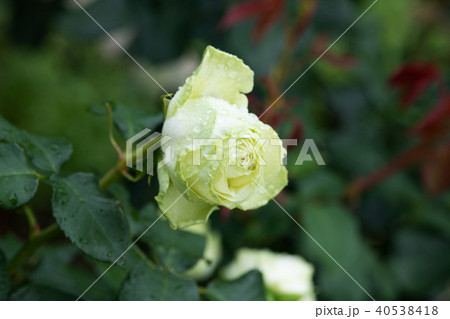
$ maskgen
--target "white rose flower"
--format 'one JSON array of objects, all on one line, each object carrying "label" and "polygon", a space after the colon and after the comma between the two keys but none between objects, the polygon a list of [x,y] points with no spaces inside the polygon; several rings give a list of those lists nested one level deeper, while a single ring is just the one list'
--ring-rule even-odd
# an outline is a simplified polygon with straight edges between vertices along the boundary
[{"label": "white rose flower", "polygon": [[[253,86],[253,71],[237,57],[209,46],[205,51],[201,65],[166,105],[165,118],[162,133],[172,139],[161,147],[167,165],[158,168],[158,176],[160,191],[156,199],[161,210],[173,228],[181,228],[206,222],[210,214],[220,206],[245,210],[255,209],[264,205],[287,185],[287,171],[283,164],[283,158],[287,154],[276,132],[268,125],[263,123],[253,114],[249,113],[247,97],[243,93],[249,93]],[[204,145],[201,141],[218,142],[218,145]]]},{"label": "white rose flower", "polygon": [[314,273],[314,269],[312,265],[299,256],[282,253],[275,253],[269,250],[264,250],[243,248],[238,251],[235,259],[228,265],[223,270],[222,274],[225,279],[233,280],[254,269],[259,270],[262,274],[268,295],[268,299],[277,300],[315,300],[314,288],[312,278]]},{"label": "white rose flower", "polygon": [[204,280],[210,277],[216,268],[220,261],[222,257],[222,250],[220,233],[216,231],[211,230],[208,224],[198,224],[182,229],[186,231],[206,236],[206,244],[203,258],[196,263],[193,267],[182,274],[185,278],[191,278],[197,280]]}]

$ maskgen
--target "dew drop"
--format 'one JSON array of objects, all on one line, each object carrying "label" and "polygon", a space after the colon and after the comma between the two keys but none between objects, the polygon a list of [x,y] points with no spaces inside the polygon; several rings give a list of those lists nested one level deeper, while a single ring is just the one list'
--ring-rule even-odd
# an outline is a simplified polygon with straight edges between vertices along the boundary
[{"label": "dew drop", "polygon": [[18,203],[18,198],[16,193],[13,193],[9,199],[10,204],[14,206]]}]

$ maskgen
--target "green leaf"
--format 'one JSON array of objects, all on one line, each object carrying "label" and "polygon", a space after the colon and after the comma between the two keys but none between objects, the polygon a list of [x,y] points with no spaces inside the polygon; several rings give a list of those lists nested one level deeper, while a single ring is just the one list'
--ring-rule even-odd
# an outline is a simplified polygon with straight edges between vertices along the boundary
[{"label": "green leaf", "polygon": [[206,287],[206,295],[210,300],[221,301],[262,301],[266,300],[263,278],[260,272],[256,270],[253,270],[232,281],[226,281],[219,279],[213,281]]},{"label": "green leaf", "polygon": [[97,184],[93,175],[84,173],[77,173],[65,178],[54,176],[51,179],[53,190],[52,204],[53,214],[58,224],[64,232],[71,240],[75,244],[84,252],[94,258],[103,261],[115,261],[127,248],[129,244],[129,229],[125,218],[119,209],[115,202],[105,197],[99,192]]},{"label": "green leaf", "polygon": [[54,173],[58,172],[62,164],[67,161],[72,153],[72,147],[70,143],[63,138],[56,138],[42,137],[34,135],[18,129],[5,120],[4,118],[0,116],[0,139],[12,143],[16,143],[24,147],[32,163],[38,168],[44,171],[54,172]]},{"label": "green leaf", "polygon": [[[446,282],[442,278],[449,278],[450,260],[450,241],[435,234],[415,229],[409,229],[405,228],[399,230],[396,234],[393,240],[393,245],[391,263],[394,273],[395,280],[404,292],[420,296],[422,298],[432,298],[436,291],[444,291],[446,288]],[[434,214],[434,211],[429,212]]]},{"label": "green leaf", "polygon": [[71,295],[60,291],[55,289],[40,285],[32,284],[26,284],[15,291],[11,293],[10,299],[8,300],[15,301],[71,301],[75,300],[77,296]]},{"label": "green leaf", "polygon": [[[159,219],[146,233],[141,240],[146,243],[154,250],[162,263],[171,271],[180,272],[184,271],[194,266],[203,256],[206,243],[206,237],[182,230],[173,230],[165,219]],[[142,232],[151,225],[158,217],[157,211],[153,204],[147,204],[141,211],[139,217],[146,222],[140,222],[143,228]]]},{"label": "green leaf", "polygon": [[120,293],[119,300],[132,301],[136,300],[137,301],[145,300],[152,301],[163,301],[167,300],[172,301],[195,301],[199,300],[199,296],[197,287],[194,281],[182,279],[168,272],[164,272],[158,269],[151,269],[148,265],[141,263],[136,266],[131,272],[128,278],[125,282]]},{"label": "green leaf", "polygon": [[23,243],[13,232],[10,231],[5,234],[2,234],[0,238],[0,250],[2,250],[3,251],[6,258],[8,260],[12,259],[13,257],[19,250],[22,247]]},{"label": "green leaf", "polygon": [[7,269],[7,265],[6,258],[2,251],[0,249],[0,301],[6,300],[8,295],[9,289],[9,278]]},{"label": "green leaf", "polygon": [[107,194],[114,199],[124,213],[129,225],[131,236],[137,236],[141,234],[143,230],[139,230],[146,224],[141,225],[141,220],[138,221],[137,213],[133,206],[131,205],[129,192],[123,184],[117,182],[108,186],[107,190]]},{"label": "green leaf", "polygon": [[35,166],[45,171],[49,171],[55,173],[59,171],[62,164],[69,159],[72,153],[72,146],[65,138],[40,137],[32,134],[24,133],[23,135],[23,139],[20,143],[25,147],[32,162]]},{"label": "green leaf", "polygon": [[[337,204],[321,205],[316,204],[305,206],[303,213],[303,226],[346,271],[376,299],[389,300],[393,295],[394,291],[392,274],[388,272],[372,250],[364,241],[360,233],[354,216],[344,207]],[[302,249],[306,257],[319,265],[317,274],[319,298],[327,300],[370,300],[363,290],[313,241],[306,234],[302,233]]]},{"label": "green leaf", "polygon": [[141,109],[132,108],[123,106],[118,104],[113,104],[113,111],[112,109],[114,123],[124,138],[128,139],[141,131],[146,128],[154,130],[163,123],[163,115],[159,114],[155,115]]},{"label": "green leaf", "polygon": [[[84,268],[72,265],[74,260],[77,256],[78,250],[75,246],[67,244],[63,244],[55,246],[55,245],[45,247],[42,258],[36,268],[30,276],[30,280],[33,284],[54,289],[72,296],[79,296],[95,281],[99,274],[93,274]],[[89,289],[83,297],[84,300],[115,300],[115,293],[112,288],[106,285],[103,277],[90,289]]]},{"label": "green leaf", "polygon": [[[140,241],[147,244],[154,252],[162,264],[170,270],[176,272],[181,272],[191,268],[203,257],[204,251],[206,244],[206,237],[182,230],[173,230],[165,219],[160,218],[146,233]],[[119,200],[121,205],[125,212],[130,226],[131,234],[135,237],[139,236],[160,217],[157,207],[150,202],[137,212],[130,203],[129,193],[121,183],[114,183],[108,189],[115,199]]]},{"label": "green leaf", "polygon": [[18,145],[12,144],[0,144],[0,206],[6,209],[12,209],[22,205],[30,200],[34,195],[38,186],[38,179],[34,171],[27,162],[24,152]]}]

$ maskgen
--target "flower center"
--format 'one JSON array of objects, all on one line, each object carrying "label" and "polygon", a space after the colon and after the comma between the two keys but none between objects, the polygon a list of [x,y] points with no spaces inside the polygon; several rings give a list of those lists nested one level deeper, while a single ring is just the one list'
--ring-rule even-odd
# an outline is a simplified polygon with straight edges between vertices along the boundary
[{"label": "flower center", "polygon": [[253,170],[255,166],[253,154],[248,153],[244,153],[246,154],[241,155],[238,165],[243,168]]}]

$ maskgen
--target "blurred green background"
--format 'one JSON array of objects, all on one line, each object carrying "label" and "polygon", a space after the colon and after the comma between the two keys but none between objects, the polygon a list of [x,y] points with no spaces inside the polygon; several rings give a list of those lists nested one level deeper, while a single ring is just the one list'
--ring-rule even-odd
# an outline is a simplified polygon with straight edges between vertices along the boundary
[{"label": "blurred green background", "polygon": [[[314,139],[327,165],[322,167],[310,162],[301,166],[293,165],[300,150],[294,147],[288,155],[290,184],[278,198],[288,211],[377,299],[450,300],[450,195],[447,188],[431,194],[424,185],[421,166],[429,157],[399,168],[390,176],[350,199],[345,195],[348,188],[355,179],[372,173],[415,144],[421,138],[408,136],[408,130],[436,106],[440,93],[438,85],[432,85],[407,109],[401,107],[399,92],[387,84],[390,76],[402,66],[415,61],[431,64],[442,76],[445,88],[449,77],[449,7],[445,1],[419,0],[380,0],[331,50],[288,91],[285,102],[292,105],[287,114],[300,120],[303,131],[302,137]],[[165,93],[132,61],[71,0],[0,0],[0,113],[17,127],[42,136],[64,136],[73,144],[74,153],[65,170],[105,172],[117,162],[117,156],[108,139],[107,116],[96,116],[89,110],[102,108],[105,101],[115,101],[132,108],[142,109],[156,114],[161,112],[160,96]],[[80,1],[85,7],[112,36],[130,52],[168,92],[174,92],[197,66],[204,48],[209,44],[241,57],[255,72],[254,100],[268,106],[272,100],[264,78],[272,78],[280,93],[373,2],[362,0],[317,1],[316,11],[291,49],[288,71],[280,81],[277,72],[282,67],[286,30],[310,1],[285,1],[284,15],[264,31],[259,39],[252,36],[257,17],[251,17],[226,29],[220,27],[220,22],[236,1],[114,0]],[[315,282],[319,300],[364,300],[368,297],[273,202],[252,213],[234,212],[229,217],[216,213],[213,217],[214,227],[221,230],[225,251],[224,262],[229,261],[237,247],[267,247],[277,251],[300,254],[316,266]],[[21,237],[24,220],[11,214],[1,220],[0,231],[3,235],[11,227]],[[49,190],[44,188],[42,196],[34,200],[44,224],[49,217]],[[292,123],[284,122],[275,125],[281,138],[288,138]],[[144,182],[130,187],[141,198],[151,198]],[[442,174],[448,174],[450,159],[444,156]],[[437,144],[448,145],[448,134],[443,138]],[[282,113],[284,105],[275,107]]]}]

